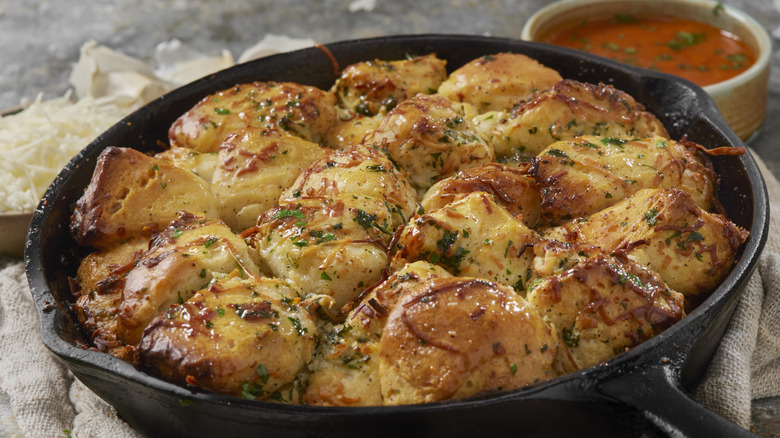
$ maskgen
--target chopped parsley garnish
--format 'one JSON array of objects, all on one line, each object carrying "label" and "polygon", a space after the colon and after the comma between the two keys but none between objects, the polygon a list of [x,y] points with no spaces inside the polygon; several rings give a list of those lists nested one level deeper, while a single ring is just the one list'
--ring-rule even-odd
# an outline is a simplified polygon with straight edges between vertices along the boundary
[{"label": "chopped parsley garnish", "polygon": [[278,219],[280,219],[288,217],[294,217],[300,219],[305,219],[304,215],[301,211],[297,210],[283,209],[279,211],[273,216],[273,218]]},{"label": "chopped parsley garnish", "polygon": [[266,368],[263,364],[259,364],[256,369],[256,371],[258,375],[263,383],[267,383],[269,379],[269,374]]},{"label": "chopped parsley garnish", "polygon": [[565,158],[569,158],[564,152],[558,149],[549,149],[545,154],[550,155],[556,157]]},{"label": "chopped parsley garnish", "polygon": [[303,334],[308,332],[308,329],[302,326],[300,319],[295,317],[288,317],[288,319],[292,324],[296,332],[299,336],[303,336]]},{"label": "chopped parsley garnish", "polygon": [[443,237],[437,241],[437,247],[441,253],[446,253],[457,240],[459,235],[459,231],[454,231],[444,230]]},{"label": "chopped parsley garnish", "polygon": [[649,227],[650,226],[655,226],[657,223],[657,216],[658,212],[656,208],[653,208],[645,212],[644,217],[645,220]]},{"label": "chopped parsley garnish", "polygon": [[696,231],[692,231],[689,235],[687,239],[688,242],[702,241],[705,239],[704,238],[700,233]]},{"label": "chopped parsley garnish", "polygon": [[385,227],[379,225],[376,221],[377,215],[368,213],[360,209],[357,209],[356,217],[352,219],[359,224],[363,229],[367,230],[372,227],[373,227],[386,234],[391,235],[394,233]]},{"label": "chopped parsley garnish", "polygon": [[377,218],[377,215],[371,214],[359,209],[358,208],[356,216],[353,220],[359,224],[362,228],[367,229],[371,227],[375,222]]},{"label": "chopped parsley garnish", "polygon": [[630,141],[626,139],[622,139],[614,137],[605,137],[601,139],[601,141],[603,145],[613,145],[621,147]]},{"label": "chopped parsley garnish", "polygon": [[578,346],[580,338],[577,334],[573,332],[574,331],[565,327],[562,331],[562,339],[566,346],[570,348],[574,348]]},{"label": "chopped parsley garnish", "polygon": [[666,43],[672,50],[677,51],[681,50],[681,49],[695,45],[703,41],[705,37],[705,33],[694,33],[683,31],[679,31],[675,33],[675,39]]},{"label": "chopped parsley garnish", "polygon": [[242,382],[242,388],[241,397],[249,399],[255,399],[264,393],[261,386],[255,382],[250,381]]}]

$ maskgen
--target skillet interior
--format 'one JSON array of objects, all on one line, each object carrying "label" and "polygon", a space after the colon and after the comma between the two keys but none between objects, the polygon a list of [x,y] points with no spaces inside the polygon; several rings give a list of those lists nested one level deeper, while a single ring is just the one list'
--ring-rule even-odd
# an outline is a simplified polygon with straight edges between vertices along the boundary
[{"label": "skillet interior", "polygon": [[[68,230],[69,215],[90,180],[97,156],[106,147],[116,145],[147,151],[157,150],[159,142],[167,142],[167,131],[172,122],[204,96],[240,82],[259,80],[293,81],[328,89],[338,74],[323,50],[312,48],[243,64],[182,87],[140,109],[101,135],[69,163],[52,184],[35,213],[28,236],[25,256],[31,289],[39,311],[43,341],[81,381],[114,406],[128,423],[152,435],[186,436],[263,433],[269,436],[391,435],[401,432],[434,433],[438,436],[462,436],[491,431],[543,434],[575,432],[581,435],[622,436],[663,434],[663,428],[646,419],[643,406],[629,406],[617,395],[626,388],[615,378],[661,364],[672,373],[671,383],[686,388],[698,377],[714,351],[765,241],[768,222],[768,208],[764,183],[751,156],[714,158],[714,164],[721,178],[719,197],[733,222],[751,231],[751,237],[731,274],[706,302],[684,320],[649,341],[607,363],[522,390],[452,402],[388,408],[322,408],[280,405],[192,391],[136,371],[131,365],[106,354],[81,348],[87,341],[75,322],[67,278],[73,276],[84,251],[71,240]],[[672,138],[686,137],[708,147],[743,146],[739,139],[730,131],[707,94],[691,83],[662,74],[650,73],[567,49],[516,40],[468,36],[424,35],[371,39],[331,44],[326,47],[341,67],[368,59],[395,59],[433,52],[447,61],[449,71],[479,56],[504,51],[521,52],[560,72],[564,78],[609,83],[635,97],[664,122]]]}]

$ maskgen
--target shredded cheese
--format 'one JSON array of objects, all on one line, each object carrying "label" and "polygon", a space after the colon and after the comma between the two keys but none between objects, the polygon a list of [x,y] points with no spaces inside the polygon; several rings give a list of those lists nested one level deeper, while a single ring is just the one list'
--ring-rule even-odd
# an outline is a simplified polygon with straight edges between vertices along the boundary
[{"label": "shredded cheese", "polygon": [[18,113],[0,118],[0,212],[21,212],[34,210],[47,187],[70,159],[101,133],[114,124],[123,116],[124,112],[109,99],[84,98],[76,102],[71,101],[71,91],[61,97],[44,101],[40,94],[30,106]]}]

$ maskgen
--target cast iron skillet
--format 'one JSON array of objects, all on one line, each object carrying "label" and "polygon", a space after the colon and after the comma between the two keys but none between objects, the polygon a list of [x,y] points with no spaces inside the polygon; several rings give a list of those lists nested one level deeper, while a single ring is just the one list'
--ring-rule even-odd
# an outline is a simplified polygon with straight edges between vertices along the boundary
[{"label": "cast iron skillet", "polygon": [[[127,423],[152,436],[331,436],[348,437],[418,435],[445,437],[492,433],[555,436],[574,433],[583,436],[753,436],[746,431],[699,405],[687,393],[704,369],[720,339],[759,256],[767,236],[768,206],[765,184],[750,153],[737,157],[714,157],[714,164],[721,178],[719,197],[732,221],[752,232],[734,269],[709,299],[683,320],[656,337],[606,363],[524,389],[456,401],[397,407],[334,408],[284,405],[222,396],[175,385],[141,372],[116,357],[83,348],[87,340],[75,323],[68,283],[84,253],[70,238],[67,223],[74,205],[89,182],[99,152],[112,144],[152,152],[167,140],[167,129],[177,117],[206,95],[238,83],[259,80],[293,81],[328,89],[338,74],[325,50],[310,48],[233,67],[171,92],[134,113],[98,137],[66,166],[49,188],[35,212],[27,238],[25,260],[31,290],[39,312],[42,340],[68,366],[75,376],[113,406]],[[559,71],[564,78],[610,83],[634,96],[661,119],[675,140],[685,136],[708,147],[744,146],[722,119],[708,95],[691,83],[662,74],[651,73],[575,51],[542,44],[479,36],[421,35],[350,41],[326,45],[339,67],[370,59],[395,59],[432,52],[447,60],[449,71],[479,56],[506,51],[524,53]]]}]

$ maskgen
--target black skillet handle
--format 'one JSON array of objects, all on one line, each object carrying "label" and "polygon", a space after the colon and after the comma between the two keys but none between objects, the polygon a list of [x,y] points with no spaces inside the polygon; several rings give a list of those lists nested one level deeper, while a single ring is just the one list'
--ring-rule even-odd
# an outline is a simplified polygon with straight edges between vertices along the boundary
[{"label": "black skillet handle", "polygon": [[669,365],[653,364],[643,368],[637,369],[600,384],[600,392],[640,411],[652,423],[671,437],[723,437],[736,438],[745,437],[758,438],[758,436],[719,415],[700,404],[682,390],[676,372]]}]

